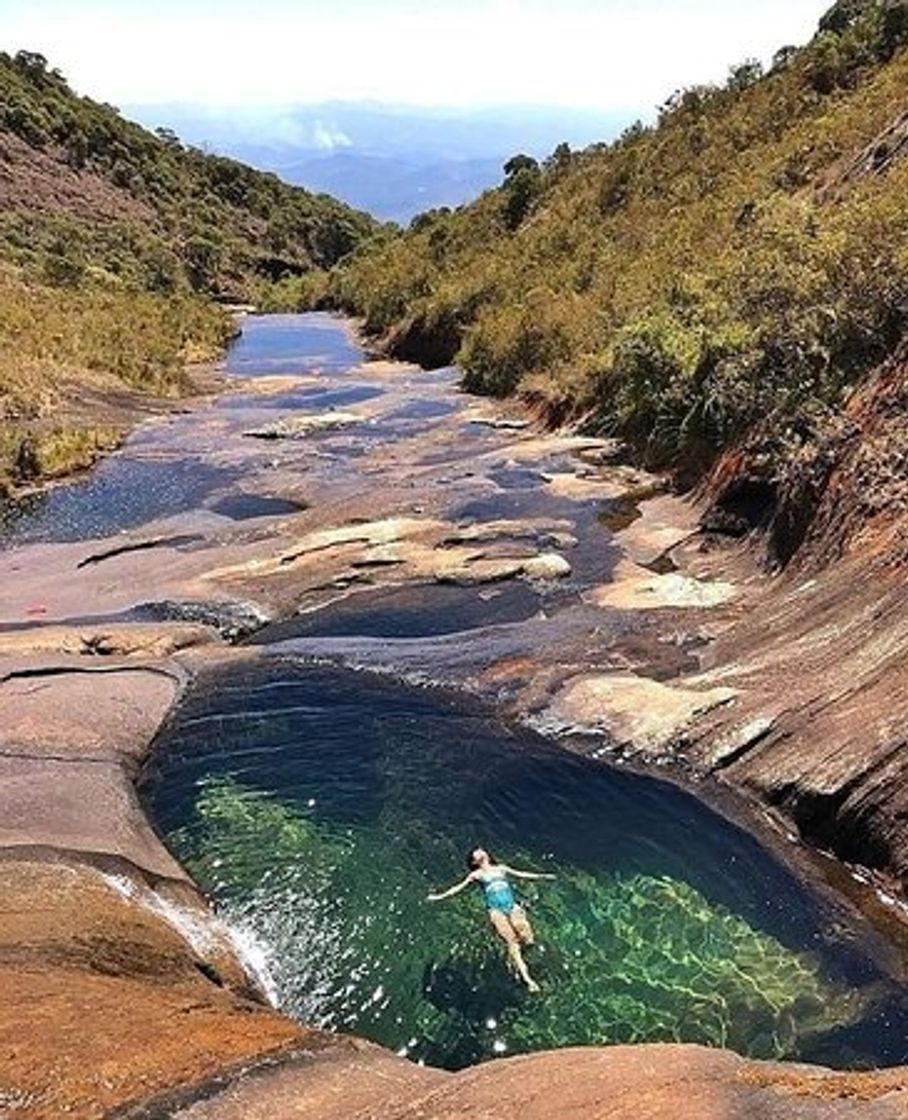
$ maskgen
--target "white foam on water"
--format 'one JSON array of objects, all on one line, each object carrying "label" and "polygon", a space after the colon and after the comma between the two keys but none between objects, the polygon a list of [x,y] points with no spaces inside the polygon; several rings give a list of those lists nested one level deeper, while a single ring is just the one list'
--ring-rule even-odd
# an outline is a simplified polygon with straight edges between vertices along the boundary
[{"label": "white foam on water", "polygon": [[139,884],[125,876],[103,874],[104,881],[123,898],[142,907],[161,919],[178,933],[198,955],[204,956],[217,948],[219,940],[214,919],[206,915],[199,915],[165,898],[152,889]]},{"label": "white foam on water", "polygon": [[277,1006],[278,997],[277,988],[269,964],[269,950],[251,928],[232,926],[214,914],[190,909],[173,902],[152,889],[125,876],[102,873],[103,880],[121,897],[155,915],[176,931],[197,955],[204,959],[218,950],[232,949],[247,976],[262,992],[272,1006]]},{"label": "white foam on water", "polygon": [[271,1006],[277,1008],[279,1004],[278,988],[270,967],[271,953],[265,942],[250,927],[241,927],[222,922],[218,919],[213,919],[222,925],[227,937],[250,979],[254,981],[266,997]]}]

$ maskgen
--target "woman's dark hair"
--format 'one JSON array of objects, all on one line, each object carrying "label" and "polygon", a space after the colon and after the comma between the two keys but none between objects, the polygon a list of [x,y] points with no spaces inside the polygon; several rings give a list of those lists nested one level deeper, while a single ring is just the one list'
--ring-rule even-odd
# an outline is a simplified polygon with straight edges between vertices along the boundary
[{"label": "woman's dark hair", "polygon": [[466,865],[469,871],[475,870],[479,867],[479,862],[476,858],[476,852],[480,850],[479,848],[473,848],[468,854],[466,858]]}]

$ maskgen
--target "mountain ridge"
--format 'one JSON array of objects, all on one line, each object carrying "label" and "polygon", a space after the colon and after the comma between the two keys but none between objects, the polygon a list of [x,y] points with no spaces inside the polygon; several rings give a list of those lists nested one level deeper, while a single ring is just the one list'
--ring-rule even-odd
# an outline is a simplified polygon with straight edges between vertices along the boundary
[{"label": "mountain ridge", "polygon": [[[4,143],[0,177],[0,257],[39,275],[47,256],[65,257],[70,273],[99,268],[105,280],[163,292],[185,288],[233,298],[249,298],[257,280],[333,265],[376,228],[373,219],[332,199],[281,182],[277,177],[189,147],[166,128],[154,134],[121,116],[117,109],[77,95],[39,53],[21,52],[14,56],[0,53],[0,139]],[[101,201],[124,223],[116,234],[129,248],[119,257],[95,217],[78,194]],[[56,193],[60,182],[73,184],[73,190]]]},{"label": "mountain ridge", "polygon": [[634,115],[626,112],[571,111],[543,106],[493,106],[472,108],[418,107],[377,102],[332,101],[307,105],[269,106],[239,110],[181,104],[135,105],[126,110],[147,125],[166,124],[205,150],[216,151],[278,174],[309,189],[325,190],[380,218],[407,225],[415,215],[429,209],[466,204],[500,180],[501,165],[516,151],[526,151],[541,158],[563,141],[576,145],[615,135]]}]

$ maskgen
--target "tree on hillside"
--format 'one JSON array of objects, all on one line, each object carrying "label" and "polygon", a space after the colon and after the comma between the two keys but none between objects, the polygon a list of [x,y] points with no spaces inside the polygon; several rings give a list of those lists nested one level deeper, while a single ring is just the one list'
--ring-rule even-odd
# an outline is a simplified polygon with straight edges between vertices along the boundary
[{"label": "tree on hillside", "polygon": [[48,73],[48,62],[45,56],[37,52],[23,51],[18,51],[14,58],[14,64],[17,70],[35,84],[40,84]]},{"label": "tree on hillside", "polygon": [[160,127],[155,130],[155,134],[162,143],[171,150],[178,151],[182,149],[182,144],[179,137],[174,130],[166,127]]},{"label": "tree on hillside", "polygon": [[544,164],[546,171],[557,174],[567,170],[570,166],[572,161],[573,155],[570,145],[566,142],[562,142],[556,146],[551,155],[546,159]]},{"label": "tree on hillside", "polygon": [[797,56],[799,52],[799,47],[789,44],[778,49],[773,56],[771,70],[776,71],[785,69]]},{"label": "tree on hillside", "polygon": [[534,171],[539,171],[539,163],[535,158],[521,153],[512,157],[505,163],[503,168],[506,179],[511,179],[523,170]]},{"label": "tree on hillside", "polygon": [[839,0],[822,16],[819,22],[819,32],[831,32],[837,34],[842,34],[854,25],[869,7],[868,0]]},{"label": "tree on hillside", "polygon": [[520,226],[530,211],[540,192],[541,186],[541,169],[537,160],[524,154],[519,154],[508,160],[504,167],[506,177],[503,186],[503,216],[507,228],[512,231]]},{"label": "tree on hillside", "polygon": [[753,85],[762,78],[764,72],[762,63],[757,59],[751,58],[730,68],[727,84],[727,88],[733,91],[742,91]]}]

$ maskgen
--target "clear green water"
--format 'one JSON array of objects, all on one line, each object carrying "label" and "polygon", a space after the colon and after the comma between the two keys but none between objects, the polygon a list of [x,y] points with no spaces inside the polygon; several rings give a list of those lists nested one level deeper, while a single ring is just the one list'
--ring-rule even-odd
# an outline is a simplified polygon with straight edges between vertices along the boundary
[{"label": "clear green water", "polygon": [[[368,675],[274,663],[203,680],[163,736],[144,792],[167,840],[231,922],[250,931],[266,946],[281,1007],[308,1023],[357,1032],[425,1062],[454,1068],[501,1054],[574,1044],[671,1040],[723,1045],[753,1056],[809,1059],[856,1066],[902,1061],[906,1058],[904,993],[880,975],[855,931],[829,913],[759,844],[672,786],[576,758],[447,695],[397,686]],[[431,905],[425,894],[462,876],[464,852],[479,842],[507,862],[557,873],[555,884],[531,884],[520,890],[540,939],[527,957],[544,990],[531,996],[511,977],[477,895]]]}]

